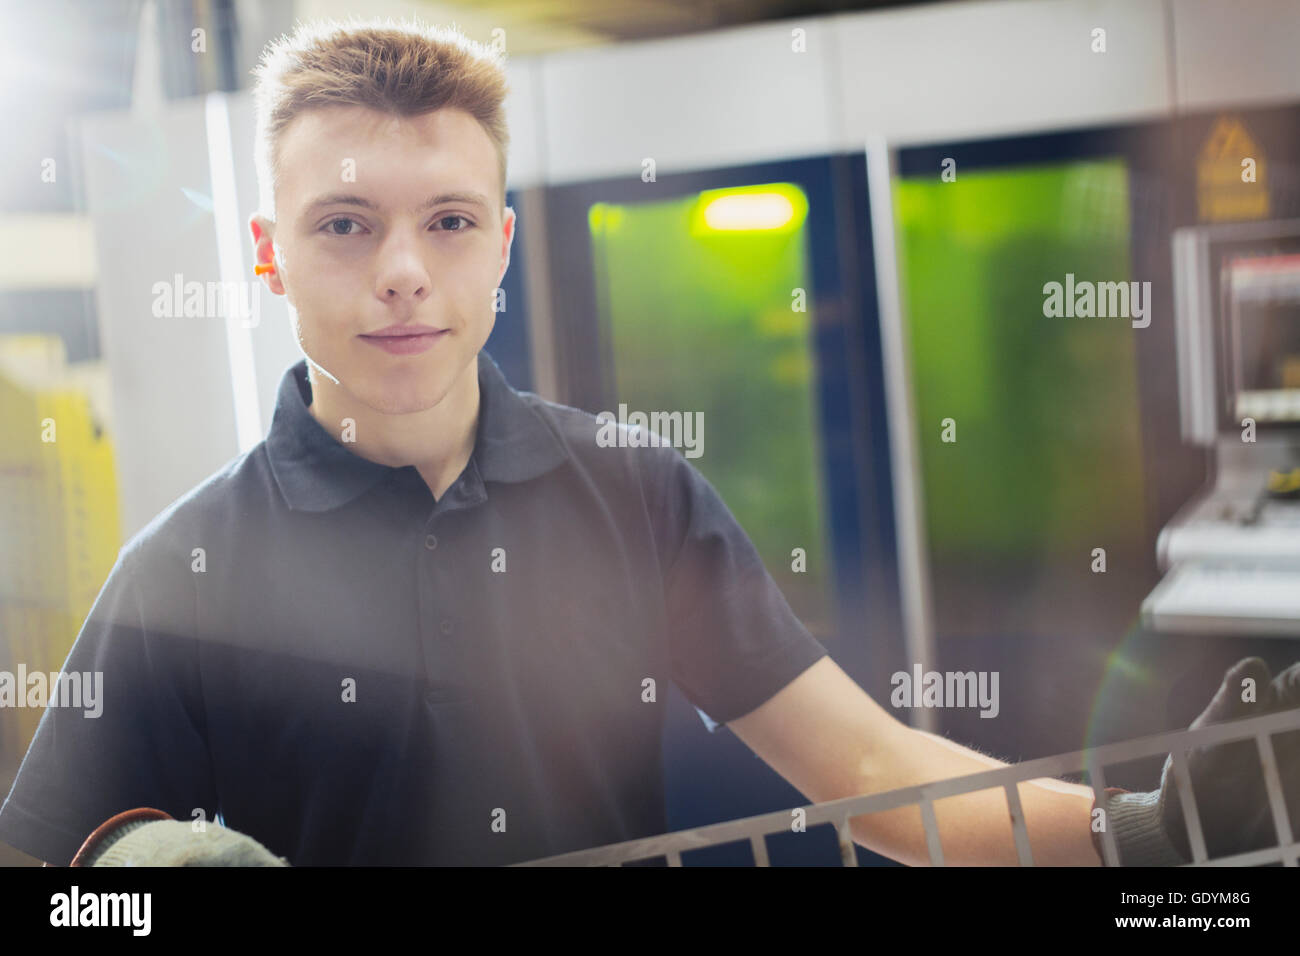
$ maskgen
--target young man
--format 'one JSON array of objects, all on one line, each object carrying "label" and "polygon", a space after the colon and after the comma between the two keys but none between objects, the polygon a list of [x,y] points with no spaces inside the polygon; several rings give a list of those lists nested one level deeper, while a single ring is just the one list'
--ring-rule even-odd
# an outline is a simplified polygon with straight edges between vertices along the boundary
[{"label": "young man", "polygon": [[[285,373],[268,439],[179,500],[124,547],[65,668],[104,672],[103,716],[48,709],[0,819],[0,838],[51,863],[66,864],[87,834],[115,813],[148,805],[182,820],[220,820],[295,864],[504,864],[665,831],[659,740],[670,678],[706,715],[727,726],[813,802],[978,772],[1001,763],[902,724],[861,690],[796,619],[716,491],[671,447],[600,447],[595,416],[512,390],[483,348],[494,323],[493,295],[508,266],[516,215],[505,203],[504,73],[492,53],[451,32],[409,27],[308,28],[272,47],[258,73],[260,212],[250,223],[258,267],[272,293],[286,296],[305,359]],[[1020,788],[1036,863],[1096,865],[1089,788],[1040,779]],[[948,863],[1009,865],[1017,860],[1003,794],[986,790],[936,806]],[[915,807],[855,820],[857,841],[904,863],[927,863],[926,842]],[[1164,849],[1164,803],[1145,799],[1129,815]]]}]

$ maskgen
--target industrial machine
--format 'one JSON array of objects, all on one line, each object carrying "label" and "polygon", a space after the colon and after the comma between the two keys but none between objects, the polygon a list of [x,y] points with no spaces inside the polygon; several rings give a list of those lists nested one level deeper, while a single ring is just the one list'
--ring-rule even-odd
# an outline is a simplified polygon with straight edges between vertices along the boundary
[{"label": "industrial machine", "polygon": [[1164,579],[1143,603],[1144,624],[1155,630],[1222,634],[1300,636],[1300,219],[1184,228],[1174,232],[1173,247],[1181,424],[1183,439],[1212,448],[1215,469],[1205,491],[1187,504],[1160,533],[1157,548]]}]

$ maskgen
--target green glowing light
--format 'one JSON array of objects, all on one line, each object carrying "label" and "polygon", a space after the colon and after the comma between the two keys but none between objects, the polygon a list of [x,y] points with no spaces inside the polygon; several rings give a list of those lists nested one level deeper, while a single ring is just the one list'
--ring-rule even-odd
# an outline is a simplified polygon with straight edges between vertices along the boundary
[{"label": "green glowing light", "polygon": [[776,183],[700,192],[691,216],[691,235],[698,236],[711,233],[755,231],[796,232],[803,226],[808,210],[807,198],[799,187],[788,183]]}]

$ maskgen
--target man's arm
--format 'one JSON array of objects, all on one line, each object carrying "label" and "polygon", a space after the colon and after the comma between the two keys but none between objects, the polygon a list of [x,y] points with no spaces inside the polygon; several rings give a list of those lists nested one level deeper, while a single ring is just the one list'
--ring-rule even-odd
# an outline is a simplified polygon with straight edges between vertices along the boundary
[{"label": "man's arm", "polygon": [[[824,657],[754,711],[727,724],[747,745],[811,801],[819,803],[855,795],[880,792],[976,773],[1006,764],[929,733],[908,727],[879,705],[829,657]],[[1092,789],[1046,777],[1024,782],[1019,789],[1035,865],[1102,865],[1091,840]],[[938,800],[934,804],[946,865],[1018,865],[1009,812],[1002,787]],[[929,865],[929,856],[918,806],[908,806],[851,820],[855,842],[907,865]]]}]

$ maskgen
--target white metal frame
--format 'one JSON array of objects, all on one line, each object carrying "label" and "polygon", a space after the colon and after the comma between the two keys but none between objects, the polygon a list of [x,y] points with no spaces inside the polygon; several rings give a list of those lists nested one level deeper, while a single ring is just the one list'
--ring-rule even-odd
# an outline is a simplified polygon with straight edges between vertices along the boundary
[{"label": "white metal frame", "polygon": [[[1237,721],[1160,734],[1027,761],[971,775],[805,806],[807,827],[830,823],[837,829],[843,866],[858,866],[850,828],[850,818],[919,804],[932,866],[945,865],[933,804],[936,800],[1000,786],[1005,789],[1020,866],[1034,865],[1017,786],[1019,782],[1087,770],[1093,792],[1100,797],[1105,787],[1103,766],[1164,753],[1173,755],[1173,775],[1183,807],[1193,859],[1189,866],[1256,866],[1279,862],[1291,868],[1298,865],[1300,850],[1287,816],[1271,735],[1300,728],[1300,708]],[[1278,846],[1209,860],[1186,761],[1187,750],[1252,738],[1256,741],[1278,841]],[[765,835],[791,831],[792,809],[529,861],[516,866],[613,866],[663,856],[670,866],[681,866],[681,852],[749,840],[756,866],[769,866]],[[1100,833],[1105,864],[1117,866],[1118,854],[1113,835],[1108,828]]]}]

